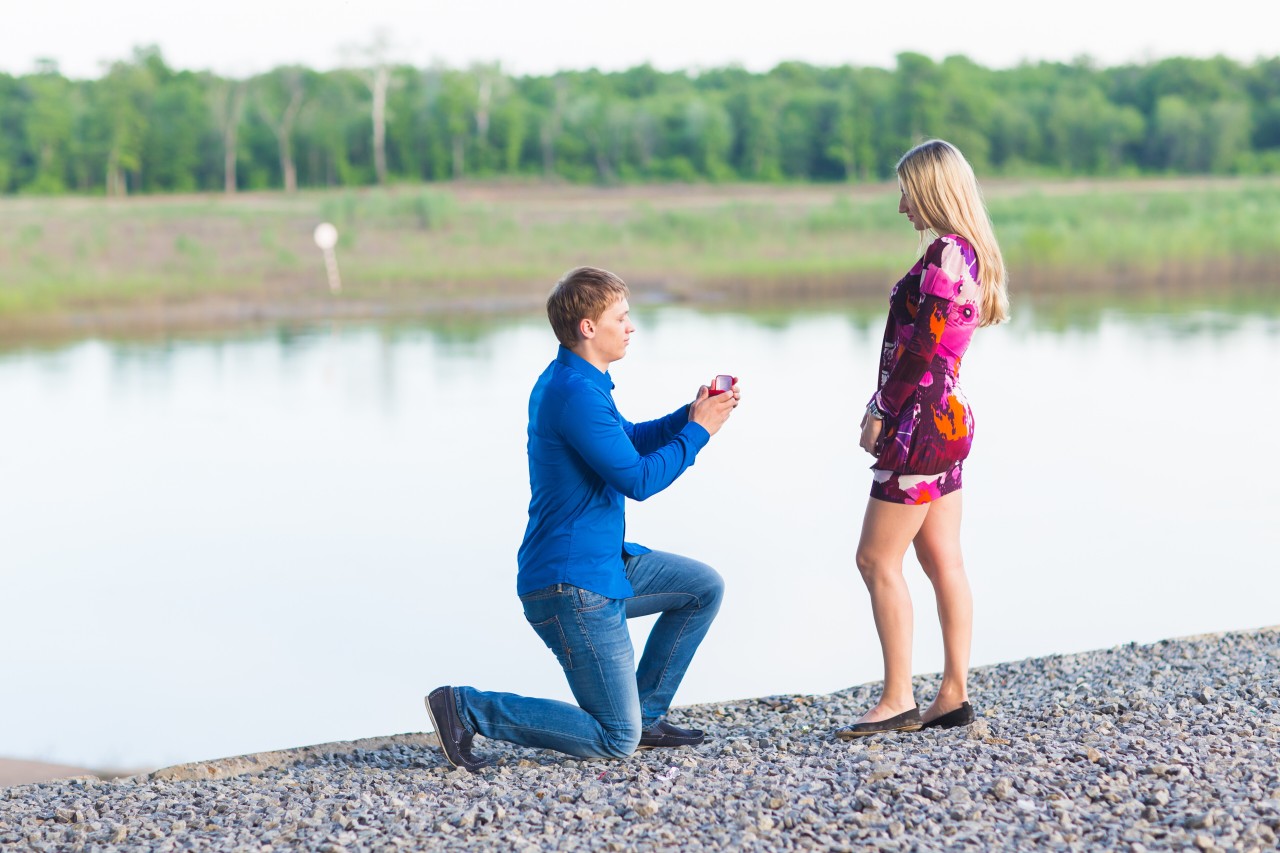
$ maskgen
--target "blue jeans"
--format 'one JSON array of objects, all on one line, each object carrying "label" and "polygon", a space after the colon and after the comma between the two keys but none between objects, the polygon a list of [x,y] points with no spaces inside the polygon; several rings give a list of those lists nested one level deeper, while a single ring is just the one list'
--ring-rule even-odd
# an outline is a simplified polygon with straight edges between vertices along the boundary
[{"label": "blue jeans", "polygon": [[[611,599],[565,583],[537,590],[520,597],[527,621],[560,662],[578,705],[458,686],[455,691],[460,719],[470,732],[526,746],[552,749],[582,758],[626,757],[636,750],[642,730],[659,721],[666,713],[687,668],[718,611],[724,583],[716,571],[703,563],[673,554],[654,551],[625,559],[625,571],[635,594],[629,599]],[[626,619],[661,613],[650,633],[637,669]]]}]

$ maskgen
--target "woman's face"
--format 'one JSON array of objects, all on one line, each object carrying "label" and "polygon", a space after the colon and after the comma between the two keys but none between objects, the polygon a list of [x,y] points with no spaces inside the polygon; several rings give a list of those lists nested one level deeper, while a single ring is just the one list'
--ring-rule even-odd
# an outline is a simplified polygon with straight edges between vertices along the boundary
[{"label": "woman's face", "polygon": [[924,231],[929,227],[923,220],[918,211],[899,181],[899,186],[901,195],[898,208],[898,212],[904,214],[913,225],[917,231]]}]

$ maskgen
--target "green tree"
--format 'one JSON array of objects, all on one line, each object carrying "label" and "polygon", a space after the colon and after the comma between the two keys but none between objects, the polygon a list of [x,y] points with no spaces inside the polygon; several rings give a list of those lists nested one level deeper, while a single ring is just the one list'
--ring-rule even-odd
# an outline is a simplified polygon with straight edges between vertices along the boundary
[{"label": "green tree", "polygon": [[1165,95],[1160,98],[1156,105],[1152,133],[1149,139],[1153,162],[1164,169],[1191,172],[1206,172],[1208,156],[1204,143],[1205,137],[1204,116],[1182,97],[1175,95]]},{"label": "green tree", "polygon": [[902,151],[929,136],[955,141],[983,174],[1113,174],[1130,172],[1255,173],[1280,171],[1280,58],[1245,65],[1226,59],[1173,59],[1100,69],[1087,60],[991,70],[958,55],[937,62],[917,53],[901,53],[891,69],[786,62],[763,74],[736,67],[665,73],[645,64],[620,72],[564,71],[549,75],[513,77],[494,64],[460,70],[387,65],[384,57],[365,56],[353,66],[322,73],[286,66],[244,82],[170,69],[156,49],[143,47],[106,67],[98,80],[68,81],[50,62],[21,77],[0,75],[0,192],[165,191],[361,184],[526,174],[577,181],[702,180],[868,180],[889,178]]},{"label": "green tree", "polygon": [[69,151],[75,125],[77,100],[74,85],[50,67],[25,79],[26,107],[23,124],[24,148],[30,154],[30,172],[23,180],[25,190],[37,193],[61,193],[67,189]]},{"label": "green tree", "polygon": [[493,118],[495,110],[500,110],[510,97],[512,88],[510,80],[502,71],[499,63],[478,63],[471,66],[470,75],[476,89],[474,106],[475,150],[476,172],[489,173],[497,166],[497,149],[493,134]]},{"label": "green tree", "polygon": [[108,196],[122,196],[128,194],[130,183],[138,189],[151,104],[156,86],[156,73],[165,71],[158,49],[152,47],[135,49],[132,62],[120,61],[112,63],[107,72],[90,90],[92,104],[89,121],[94,153],[102,159],[102,176]]},{"label": "green tree", "polygon": [[566,123],[571,135],[582,141],[595,172],[597,180],[603,183],[613,183],[617,178],[630,129],[630,109],[626,103],[608,98],[601,94],[582,94],[569,103],[566,113]]},{"label": "green tree", "polygon": [[743,86],[728,97],[725,104],[735,127],[739,129],[730,161],[738,175],[754,180],[775,181],[782,177],[778,122],[779,104],[784,94],[777,81],[770,81],[767,86]]},{"label": "green tree", "polygon": [[208,107],[221,142],[223,186],[224,192],[234,195],[238,185],[237,170],[239,129],[242,121],[247,90],[247,85],[244,81],[226,80],[211,78],[206,83]]},{"label": "green tree", "polygon": [[298,119],[306,100],[315,74],[299,66],[282,66],[255,78],[250,83],[251,95],[263,124],[270,130],[276,141],[279,160],[279,171],[285,192],[295,192],[298,186],[297,177],[297,168],[294,157],[294,134]]},{"label": "green tree", "polygon": [[20,165],[25,153],[25,112],[23,100],[25,96],[25,82],[0,72],[0,193],[13,192],[17,187]]},{"label": "green tree", "polygon": [[1208,105],[1206,126],[1213,129],[1206,141],[1208,171],[1220,174],[1235,172],[1247,159],[1250,149],[1250,142],[1253,131],[1249,103],[1239,100],[1223,100]]},{"label": "green tree", "polygon": [[315,75],[307,83],[307,103],[300,112],[294,134],[300,184],[315,186],[347,186],[378,182],[377,134],[372,132],[372,115],[367,109],[367,74],[363,71],[340,69],[321,75]]},{"label": "green tree", "polygon": [[826,156],[839,164],[845,180],[868,180],[873,173],[875,144],[874,103],[869,89],[852,70],[845,68],[833,101],[833,112],[830,133],[826,141]]},{"label": "green tree", "polygon": [[427,147],[431,136],[430,121],[430,101],[426,75],[412,67],[401,65],[392,69],[393,81],[388,90],[386,142],[388,170],[389,174],[412,180],[424,180],[431,177]]},{"label": "green tree", "polygon": [[736,176],[730,163],[735,129],[729,111],[714,99],[694,96],[683,104],[683,126],[691,156],[691,160],[698,173],[714,181],[732,180]]},{"label": "green tree", "polygon": [[894,122],[887,130],[896,137],[896,150],[903,151],[928,137],[946,137],[949,129],[946,125],[941,76],[938,67],[928,57],[915,53],[902,53],[897,56],[896,86],[897,90],[893,113]]},{"label": "green tree", "polygon": [[199,78],[191,72],[186,71],[176,74],[167,74],[156,87],[148,106],[139,167],[142,189],[146,191],[167,190],[190,191],[197,188],[203,165],[201,155],[204,142],[214,131],[209,119],[206,93]]},{"label": "green tree", "polygon": [[525,102],[517,97],[506,97],[497,104],[493,112],[493,144],[501,156],[497,169],[504,174],[513,175],[520,173],[526,145],[530,139],[531,123],[531,110]]},{"label": "green tree", "polygon": [[464,72],[447,71],[442,75],[439,93],[434,104],[439,116],[439,122],[449,146],[452,178],[459,179],[465,177],[467,166],[467,151],[472,139],[474,116],[478,103],[478,90],[472,77]]}]

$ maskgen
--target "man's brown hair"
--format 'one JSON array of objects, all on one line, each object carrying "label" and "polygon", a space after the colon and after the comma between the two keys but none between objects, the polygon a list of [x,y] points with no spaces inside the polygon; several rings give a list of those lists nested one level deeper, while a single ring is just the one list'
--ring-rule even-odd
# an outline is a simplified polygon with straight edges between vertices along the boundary
[{"label": "man's brown hair", "polygon": [[586,266],[573,269],[563,275],[552,290],[547,301],[548,318],[558,340],[567,348],[572,348],[580,342],[579,324],[584,319],[598,321],[606,309],[618,300],[629,296],[628,287],[620,277],[606,270]]}]

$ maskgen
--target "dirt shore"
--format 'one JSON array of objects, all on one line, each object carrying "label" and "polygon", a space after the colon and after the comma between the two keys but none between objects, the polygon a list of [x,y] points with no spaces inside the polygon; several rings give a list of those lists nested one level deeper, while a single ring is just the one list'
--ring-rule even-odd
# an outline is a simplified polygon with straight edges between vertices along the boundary
[{"label": "dirt shore", "polygon": [[[832,734],[867,708],[881,687],[875,682],[820,696],[781,695],[676,709],[676,723],[704,727],[710,736],[701,746],[642,752],[617,761],[585,761],[481,738],[476,752],[494,763],[475,775],[449,767],[429,734],[407,734],[189,764],[110,782],[87,779],[14,787],[0,795],[0,848],[56,852],[81,849],[526,850],[830,850],[853,851],[1036,850],[1275,850],[1280,829],[1280,784],[1274,760],[1280,743],[1279,633],[1272,627],[1014,661],[972,670],[970,687],[978,718],[966,728],[893,734],[844,742]],[[939,683],[937,674],[914,678],[915,695],[932,695]]]},{"label": "dirt shore", "polygon": [[131,775],[139,771],[100,771],[74,766],[26,760],[0,758],[0,788],[43,782],[81,777],[105,780]]}]

